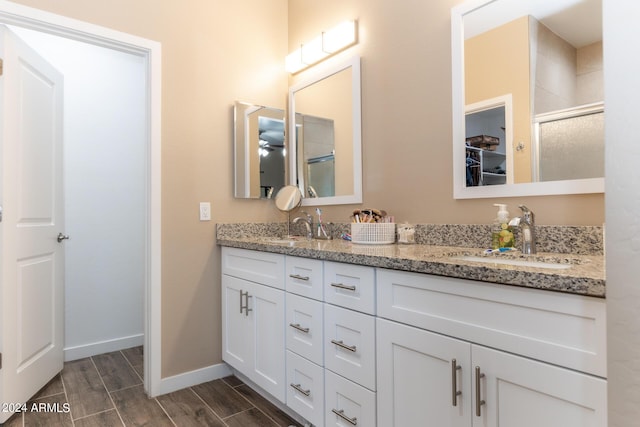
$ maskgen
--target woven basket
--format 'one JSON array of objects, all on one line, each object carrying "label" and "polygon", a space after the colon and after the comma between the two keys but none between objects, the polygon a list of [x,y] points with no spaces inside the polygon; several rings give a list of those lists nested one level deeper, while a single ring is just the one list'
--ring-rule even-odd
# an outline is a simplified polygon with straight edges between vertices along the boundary
[{"label": "woven basket", "polygon": [[353,243],[362,244],[392,244],[395,242],[396,234],[395,229],[397,224],[393,223],[351,223],[351,235]]}]

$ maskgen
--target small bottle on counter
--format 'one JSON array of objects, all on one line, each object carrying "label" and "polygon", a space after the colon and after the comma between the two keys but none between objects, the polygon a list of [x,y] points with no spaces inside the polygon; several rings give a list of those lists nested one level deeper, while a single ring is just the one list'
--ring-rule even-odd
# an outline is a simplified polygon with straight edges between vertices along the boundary
[{"label": "small bottle on counter", "polygon": [[405,222],[405,223],[398,225],[397,231],[398,235],[398,243],[403,244],[415,244],[415,227]]},{"label": "small bottle on counter", "polygon": [[492,232],[491,249],[512,248],[514,245],[514,237],[512,228],[509,224],[509,213],[506,208],[506,204],[493,204],[500,209],[498,209],[497,217],[494,221],[492,228]]}]

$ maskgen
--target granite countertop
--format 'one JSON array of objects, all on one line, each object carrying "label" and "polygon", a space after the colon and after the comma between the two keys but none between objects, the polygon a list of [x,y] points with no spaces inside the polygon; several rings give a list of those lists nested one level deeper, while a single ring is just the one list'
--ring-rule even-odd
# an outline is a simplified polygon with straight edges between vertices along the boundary
[{"label": "granite countertop", "polygon": [[484,255],[482,249],[421,244],[407,245],[396,244],[388,245],[361,245],[338,239],[334,240],[312,240],[300,239],[291,244],[284,240],[273,237],[218,236],[217,245],[278,253],[295,256],[421,273],[547,290],[605,298],[605,278],[604,257],[600,255],[580,255],[538,252],[533,259],[544,262],[571,264],[569,269],[556,269],[477,262],[452,258],[459,256],[485,256],[501,258],[530,259],[518,252],[495,255]]}]

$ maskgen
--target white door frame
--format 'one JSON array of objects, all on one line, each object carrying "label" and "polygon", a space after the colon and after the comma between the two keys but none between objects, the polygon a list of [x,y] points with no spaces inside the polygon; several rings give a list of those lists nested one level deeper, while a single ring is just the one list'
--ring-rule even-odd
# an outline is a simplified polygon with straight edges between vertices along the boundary
[{"label": "white door frame", "polygon": [[128,53],[142,57],[146,60],[147,124],[146,203],[147,214],[145,284],[144,331],[144,389],[151,398],[161,394],[161,43],[55,14],[17,4],[4,0],[0,0],[0,23],[22,27]]}]

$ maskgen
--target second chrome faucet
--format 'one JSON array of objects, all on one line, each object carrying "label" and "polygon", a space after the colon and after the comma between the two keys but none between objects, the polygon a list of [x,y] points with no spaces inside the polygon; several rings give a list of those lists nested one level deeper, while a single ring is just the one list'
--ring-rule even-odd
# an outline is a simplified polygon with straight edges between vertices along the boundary
[{"label": "second chrome faucet", "polygon": [[536,254],[536,239],[535,226],[534,213],[524,205],[518,205],[522,212],[522,216],[513,218],[509,223],[510,226],[519,227],[520,231],[521,245],[521,252],[526,255]]}]

